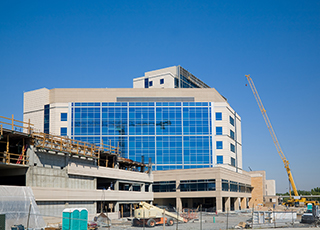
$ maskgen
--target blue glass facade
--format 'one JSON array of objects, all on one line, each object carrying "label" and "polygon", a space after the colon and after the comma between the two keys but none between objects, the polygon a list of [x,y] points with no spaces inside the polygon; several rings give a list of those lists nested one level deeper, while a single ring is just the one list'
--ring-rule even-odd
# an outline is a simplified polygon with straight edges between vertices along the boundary
[{"label": "blue glass facade", "polygon": [[146,164],[151,157],[155,170],[212,167],[212,137],[211,102],[102,102],[100,103],[71,103],[71,137],[75,139],[95,143],[101,143],[110,144],[120,147],[121,155],[132,160],[141,162],[141,156],[144,156]]}]

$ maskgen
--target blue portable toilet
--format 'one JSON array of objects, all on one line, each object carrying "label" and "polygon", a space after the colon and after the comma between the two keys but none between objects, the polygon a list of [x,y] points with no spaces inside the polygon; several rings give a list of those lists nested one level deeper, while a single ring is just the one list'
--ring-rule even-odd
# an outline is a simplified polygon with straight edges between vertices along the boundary
[{"label": "blue portable toilet", "polygon": [[62,230],[70,230],[71,228],[71,214],[73,210],[74,209],[68,208],[66,209],[64,209],[62,215]]},{"label": "blue portable toilet", "polygon": [[80,218],[79,223],[80,221],[80,228],[78,229],[83,230],[87,230],[88,226],[87,228],[88,220],[88,210],[84,208],[80,208],[82,209],[79,209],[80,215],[79,220]]},{"label": "blue portable toilet", "polygon": [[79,230],[80,224],[79,226],[80,222],[79,224],[80,220],[79,222],[80,213],[79,210],[75,208],[75,209],[72,210],[71,217],[71,226],[70,230]]}]

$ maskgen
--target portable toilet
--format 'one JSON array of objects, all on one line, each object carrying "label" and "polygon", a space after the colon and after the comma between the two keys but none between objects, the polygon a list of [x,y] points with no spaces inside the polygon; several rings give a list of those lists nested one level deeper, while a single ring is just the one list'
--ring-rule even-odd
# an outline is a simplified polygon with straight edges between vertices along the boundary
[{"label": "portable toilet", "polygon": [[79,229],[82,230],[87,230],[88,226],[87,228],[88,224],[88,210],[84,208],[80,208],[82,209],[79,209],[80,215],[79,219],[80,225],[79,223],[80,227]]},{"label": "portable toilet", "polygon": [[71,219],[71,226],[70,230],[79,230],[80,224],[79,226],[80,222],[79,224],[80,221],[79,220],[80,214],[79,209],[75,209],[77,208],[73,209],[72,208]]},{"label": "portable toilet", "polygon": [[67,208],[63,210],[62,217],[62,230],[70,230],[71,228],[71,214],[73,210],[74,209],[68,208]]},{"label": "portable toilet", "polygon": [[307,206],[307,210],[312,210],[313,206],[313,204],[312,203],[308,203]]}]

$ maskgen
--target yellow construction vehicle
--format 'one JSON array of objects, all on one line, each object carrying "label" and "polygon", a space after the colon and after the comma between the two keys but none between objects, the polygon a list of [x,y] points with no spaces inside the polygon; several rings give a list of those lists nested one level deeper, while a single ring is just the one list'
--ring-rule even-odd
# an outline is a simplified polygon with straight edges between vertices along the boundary
[{"label": "yellow construction vehicle", "polygon": [[278,153],[284,164],[284,166],[288,175],[288,177],[294,193],[294,197],[291,196],[291,191],[290,189],[289,194],[290,198],[287,201],[282,204],[284,205],[291,206],[295,206],[306,205],[307,203],[311,203],[315,205],[319,205],[319,201],[307,201],[306,198],[299,196],[289,165],[289,161],[286,158],[282,150],[278,141],[275,133],[272,126],[265,109],[251,77],[249,76],[251,75],[245,75],[247,79],[255,98],[257,102],[264,119],[269,131],[274,143]]},{"label": "yellow construction vehicle", "polygon": [[[188,220],[178,215],[179,214],[172,213],[160,208],[145,202],[140,202],[139,204],[139,208],[135,210],[134,209],[134,213],[133,226],[139,226],[144,225],[149,227],[153,227],[158,224],[164,224],[164,223],[170,226],[174,225],[174,220],[178,221],[187,222]],[[168,215],[168,218],[164,217]]]}]

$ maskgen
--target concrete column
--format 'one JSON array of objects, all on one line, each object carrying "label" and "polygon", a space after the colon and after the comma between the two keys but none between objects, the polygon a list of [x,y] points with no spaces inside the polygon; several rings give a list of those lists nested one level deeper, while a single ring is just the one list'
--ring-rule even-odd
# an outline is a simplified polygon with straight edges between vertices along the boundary
[{"label": "concrete column", "polygon": [[119,181],[116,181],[114,185],[114,190],[119,190]]},{"label": "concrete column", "polygon": [[141,185],[141,192],[143,192],[144,194],[145,190],[145,183],[144,183],[142,184]]},{"label": "concrete column", "polygon": [[152,192],[153,188],[153,186],[152,188],[153,184],[151,184],[150,183],[148,192]]},{"label": "concrete column", "polygon": [[115,212],[119,212],[119,203],[117,201],[115,204],[114,210]]},{"label": "concrete column", "polygon": [[216,197],[216,209],[218,213],[221,213],[223,210],[223,201],[222,203],[223,200],[221,196],[217,196],[219,197]]},{"label": "concrete column", "polygon": [[238,200],[241,198],[236,198],[235,202],[234,206],[235,204],[235,210],[239,210],[240,201]]},{"label": "concrete column", "polygon": [[230,211],[230,197],[226,197],[225,205],[225,209],[226,213],[228,211]]},{"label": "concrete column", "polygon": [[246,205],[246,198],[241,198],[241,209],[243,210],[247,208]]},{"label": "concrete column", "polygon": [[176,209],[179,210],[180,213],[182,209],[182,202],[180,197],[176,197]]}]

